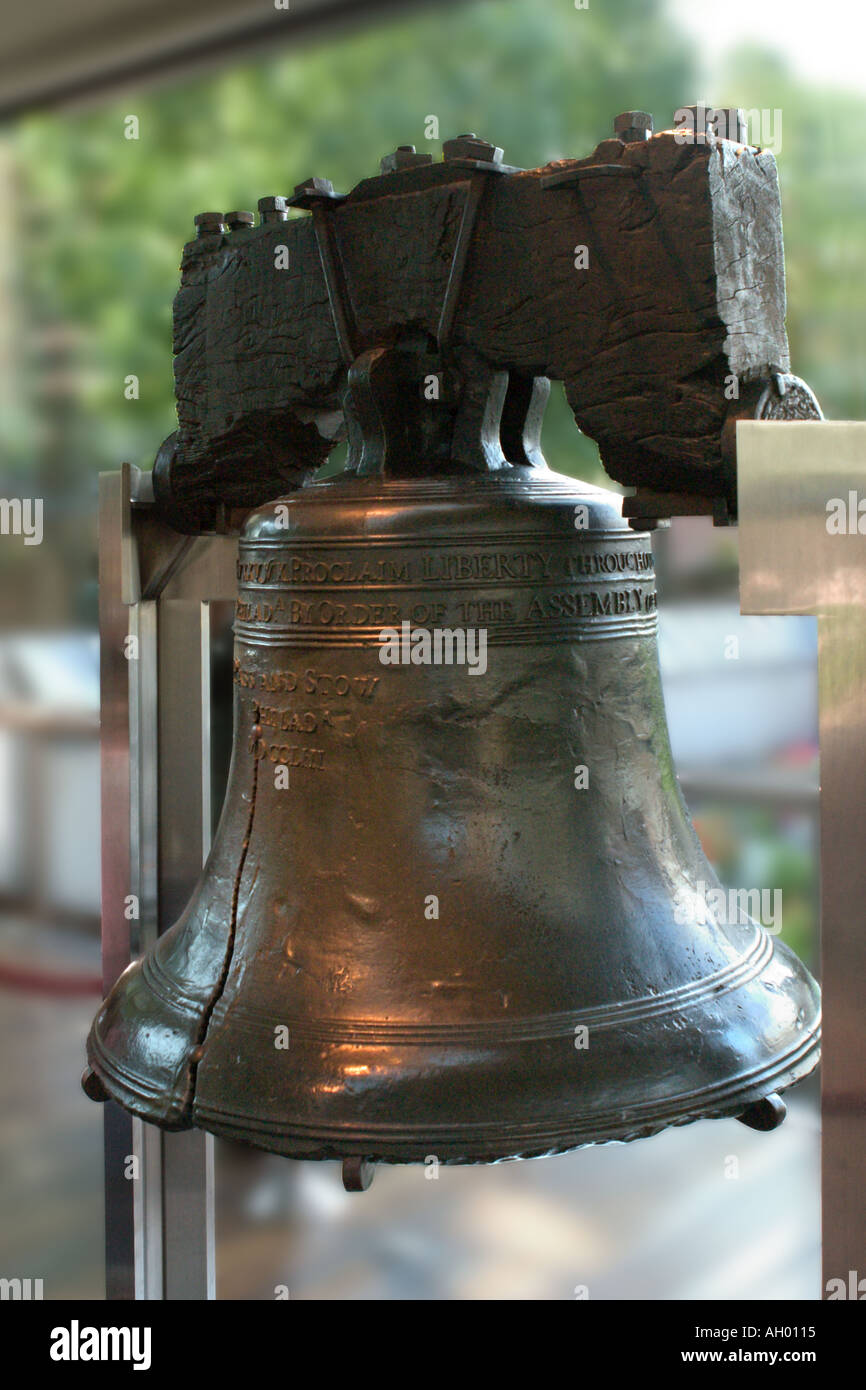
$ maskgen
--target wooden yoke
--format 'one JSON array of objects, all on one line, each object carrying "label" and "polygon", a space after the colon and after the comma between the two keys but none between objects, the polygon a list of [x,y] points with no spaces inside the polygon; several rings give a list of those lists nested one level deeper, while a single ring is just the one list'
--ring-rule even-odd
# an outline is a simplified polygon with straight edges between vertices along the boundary
[{"label": "wooden yoke", "polygon": [[684,511],[710,511],[720,523],[736,516],[734,433],[737,418],[821,416],[812,391],[789,372],[779,188],[773,153],[683,127],[653,135],[645,112],[617,119],[621,138],[604,140],[589,157],[522,171],[503,164],[501,151],[470,135],[445,143],[440,164],[406,146],[382,160],[382,172],[341,196],[321,178],[299,185],[293,198],[262,198],[260,226],[250,214],[201,214],[196,239],[184,248],[181,285],[174,307],[174,350],[179,429],[162,447],[153,473],[157,502],[178,530],[199,531],[230,524],[233,511],[248,509],[304,483],[348,433],[350,472],[414,475],[544,465],[538,438],[549,379],[562,380],[579,428],[596,441],[609,476],[639,490],[624,506],[636,525]]}]

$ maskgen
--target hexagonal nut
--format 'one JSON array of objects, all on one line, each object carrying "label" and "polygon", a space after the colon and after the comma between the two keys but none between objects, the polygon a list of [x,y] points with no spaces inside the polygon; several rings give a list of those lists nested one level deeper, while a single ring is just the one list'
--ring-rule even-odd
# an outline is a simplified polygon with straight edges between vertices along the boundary
[{"label": "hexagonal nut", "polygon": [[255,215],[252,211],[246,210],[237,210],[226,213],[225,220],[231,230],[235,231],[249,229],[255,225]]},{"label": "hexagonal nut", "polygon": [[480,138],[473,133],[465,133],[443,143],[443,156],[446,161],[457,159],[470,159],[488,163],[502,163],[504,149],[496,147]]},{"label": "hexagonal nut", "polygon": [[673,130],[675,140],[680,144],[706,144],[707,118],[707,111],[713,108],[708,108],[702,104],[680,106],[674,114]]},{"label": "hexagonal nut", "polygon": [[287,200],[284,196],[266,196],[258,200],[257,206],[262,224],[284,221],[288,216]]},{"label": "hexagonal nut", "polygon": [[719,139],[727,139],[742,144],[748,144],[748,128],[743,108],[714,108],[707,111],[708,126]]},{"label": "hexagonal nut", "polygon": [[335,190],[331,180],[312,176],[294,187],[294,197],[307,196],[332,196]]},{"label": "hexagonal nut", "polygon": [[427,153],[417,153],[414,145],[403,145],[383,157],[380,162],[380,170],[382,174],[397,172],[398,170],[432,164],[432,155]]},{"label": "hexagonal nut", "polygon": [[225,229],[225,215],[220,212],[206,212],[195,215],[194,223],[198,236],[221,234]]},{"label": "hexagonal nut", "polygon": [[640,111],[629,111],[618,114],[614,119],[614,135],[624,143],[646,140],[650,138],[653,132],[653,118],[651,113]]}]

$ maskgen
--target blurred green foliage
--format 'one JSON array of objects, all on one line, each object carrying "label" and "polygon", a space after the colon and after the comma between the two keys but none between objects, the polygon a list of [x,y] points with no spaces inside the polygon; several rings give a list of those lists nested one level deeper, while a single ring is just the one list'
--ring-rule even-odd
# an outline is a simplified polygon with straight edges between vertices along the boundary
[{"label": "blurred green foliage", "polygon": [[774,809],[709,802],[692,807],[695,823],[705,851],[723,884],[728,888],[749,891],[755,889],[769,893],[765,903],[775,910],[774,892],[780,893],[778,918],[773,925],[782,939],[814,970],[818,967],[815,927],[818,909],[815,864],[814,824],[808,813],[782,814]]},{"label": "blurred green foliage", "polygon": [[[122,457],[148,467],[160,442],[174,427],[171,363],[171,311],[181,247],[191,236],[196,211],[254,206],[259,195],[289,192],[300,179],[317,172],[345,189],[377,169],[380,156],[402,142],[439,154],[440,140],[426,140],[427,117],[438,119],[440,139],[472,128],[504,147],[509,162],[529,166],[567,155],[585,155],[610,131],[613,115],[628,106],[654,110],[665,123],[691,90],[690,56],[653,0],[618,0],[581,12],[561,0],[539,0],[531,6],[508,0],[434,8],[405,20],[327,40],[181,84],[133,92],[87,111],[27,119],[7,137],[13,155],[18,244],[16,298],[22,324],[73,323],[81,332],[74,354],[81,380],[73,412],[84,416],[88,428],[69,437],[64,475],[71,481],[84,470],[114,467]],[[597,451],[577,431],[560,392],[556,392],[544,438],[554,463],[567,471],[597,472]],[[32,459],[39,391],[38,363],[21,380],[32,410],[20,412],[14,438],[6,437],[6,458]],[[122,384],[129,373],[140,378],[140,399],[126,401]],[[138,116],[139,140],[124,138],[124,117]]]},{"label": "blurred green foliage", "polygon": [[[471,128],[504,146],[507,160],[524,166],[590,151],[620,109],[653,110],[658,128],[668,124],[676,107],[694,99],[696,57],[656,0],[615,0],[581,11],[561,0],[473,0],[335,37],[187,81],[139,90],[77,112],[27,118],[4,136],[1,154],[11,197],[14,277],[2,310],[14,313],[17,374],[0,426],[3,474],[41,473],[44,489],[79,490],[85,476],[125,458],[148,467],[159,443],[174,426],[170,334],[180,252],[197,210],[253,206],[262,193],[284,192],[313,171],[345,188],[376,169],[380,154],[406,141],[437,152],[439,141],[426,140],[427,117],[436,116],[441,138]],[[783,140],[780,154],[789,283],[789,328],[796,370],[812,382],[829,415],[859,417],[866,407],[866,329],[862,309],[866,248],[861,229],[866,151],[859,136],[862,99],[805,90],[775,55],[745,49],[732,59],[714,100],[783,111]],[[597,451],[577,430],[556,384],[545,428],[545,447],[553,467],[598,478]],[[58,349],[75,389],[45,392]],[[124,379],[133,373],[141,380],[139,400],[124,399]],[[125,139],[125,116],[138,116],[139,140]],[[56,327],[72,329],[58,345]]]},{"label": "blurred green foliage", "polygon": [[859,94],[813,88],[786,70],[781,59],[770,52],[744,47],[730,57],[721,83],[743,106],[782,113],[782,141],[776,154],[782,195],[788,307],[787,323],[793,369],[813,386],[828,418],[866,419],[866,238],[862,235],[866,201],[866,147],[862,137],[866,116],[866,98]]}]

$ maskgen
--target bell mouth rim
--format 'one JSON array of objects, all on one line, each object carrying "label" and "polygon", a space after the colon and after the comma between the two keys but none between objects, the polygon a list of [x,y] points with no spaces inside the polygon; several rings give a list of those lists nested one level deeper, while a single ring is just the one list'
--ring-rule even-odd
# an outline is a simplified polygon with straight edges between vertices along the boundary
[{"label": "bell mouth rim", "polygon": [[554,1123],[466,1122],[453,1127],[419,1124],[417,1140],[406,1124],[387,1129],[368,1125],[354,1133],[341,1126],[330,1127],[316,1120],[307,1127],[296,1123],[283,1128],[241,1117],[233,1125],[231,1116],[193,1101],[192,1124],[209,1132],[297,1159],[334,1160],[361,1155],[370,1161],[396,1164],[421,1163],[432,1153],[444,1164],[485,1164],[547,1156],[602,1144],[630,1142],[705,1119],[737,1118],[749,1105],[774,1093],[781,1094],[808,1076],[820,1062],[820,1021],[801,1047],[766,1066],[761,1080],[753,1080],[743,1090],[741,1078],[705,1090],[719,1092],[717,1101],[694,1107],[694,1100],[701,1092],[682,1093],[688,1103],[677,1109],[670,1098],[650,1105],[637,1105],[591,1116],[582,1124],[559,1117]]},{"label": "bell mouth rim", "polygon": [[431,1123],[349,1127],[344,1124],[328,1124],[320,1119],[282,1124],[202,1104],[194,1096],[184,1104],[174,1098],[167,1107],[165,1090],[151,1088],[158,1107],[148,1106],[141,1081],[132,1077],[108,1058],[93,1035],[88,1044],[88,1065],[112,1098],[137,1117],[168,1130],[199,1129],[290,1158],[320,1161],[360,1156],[372,1162],[395,1164],[422,1163],[432,1152],[443,1165],[484,1164],[543,1157],[607,1143],[627,1143],[705,1119],[736,1118],[750,1105],[773,1093],[782,1094],[812,1073],[820,1061],[821,1017],[819,1010],[807,1035],[797,1045],[750,1072],[706,1087],[653,1101],[599,1111],[583,1117],[554,1116],[528,1121],[462,1121],[455,1125]]}]

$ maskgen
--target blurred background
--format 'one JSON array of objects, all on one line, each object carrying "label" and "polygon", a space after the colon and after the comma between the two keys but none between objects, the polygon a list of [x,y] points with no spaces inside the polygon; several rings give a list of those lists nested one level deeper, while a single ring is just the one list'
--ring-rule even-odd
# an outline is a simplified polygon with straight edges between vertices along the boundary
[{"label": "blurred background", "polygon": [[[43,1278],[45,1298],[104,1296],[101,1113],[79,1090],[84,1038],[100,994],[96,475],[127,460],[146,468],[174,423],[170,317],[181,249],[202,209],[247,207],[316,173],[343,190],[377,169],[379,157],[402,142],[439,152],[424,132],[434,115],[442,138],[470,129],[504,147],[507,162],[527,166],[589,153],[622,109],[648,109],[663,130],[679,106],[697,101],[770,111],[782,190],[793,369],[811,384],[830,418],[866,415],[866,144],[866,84],[849,4],[730,0],[721,8],[670,0],[473,0],[453,4],[219,3],[35,0],[27,7],[0,0],[0,497],[44,500],[44,541],[0,536],[0,1047],[0,1276]],[[345,1195],[335,1166],[294,1164],[229,1145],[217,1145],[217,1297],[271,1299],[282,1285],[296,1298],[573,1298],[585,1286],[591,1298],[809,1298],[819,1296],[818,1090],[810,1081],[791,1098],[788,1123],[769,1136],[729,1122],[704,1122],[645,1141],[490,1169],[384,1170],[365,1197]],[[811,620],[740,618],[737,603],[737,534],[686,518],[654,536],[661,583],[660,642],[668,715],[680,779],[708,854],[727,885],[783,890],[783,937],[816,968],[817,812],[815,633]],[[552,468],[604,482],[593,442],[579,435],[556,385],[543,438]]]}]

